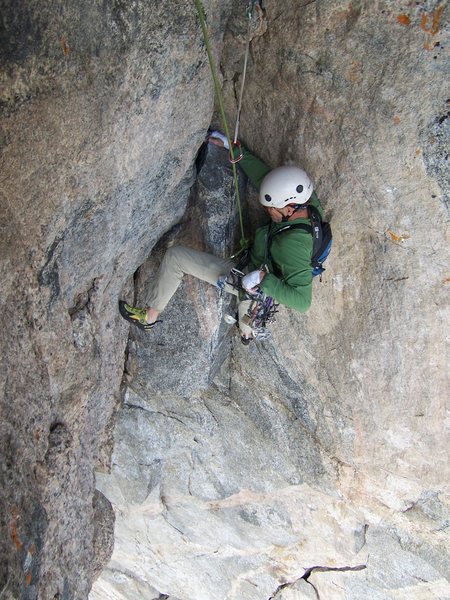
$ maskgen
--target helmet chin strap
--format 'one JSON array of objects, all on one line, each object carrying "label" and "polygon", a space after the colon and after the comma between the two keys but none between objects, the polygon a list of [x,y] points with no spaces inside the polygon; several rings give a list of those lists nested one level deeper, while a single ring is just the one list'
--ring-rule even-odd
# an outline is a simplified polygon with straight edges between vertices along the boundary
[{"label": "helmet chin strap", "polygon": [[290,215],[283,216],[281,222],[287,222],[291,217],[294,214],[299,210],[307,208],[307,204],[295,204],[297,205],[293,205],[294,210],[292,214]]}]

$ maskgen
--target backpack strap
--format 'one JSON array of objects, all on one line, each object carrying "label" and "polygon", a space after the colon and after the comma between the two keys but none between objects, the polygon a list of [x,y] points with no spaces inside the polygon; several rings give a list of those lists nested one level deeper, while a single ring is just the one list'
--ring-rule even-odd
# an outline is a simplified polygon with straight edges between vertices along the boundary
[{"label": "backpack strap", "polygon": [[274,274],[279,277],[281,274],[281,270],[277,264],[272,261],[270,248],[274,236],[291,229],[301,229],[312,235],[313,246],[311,260],[312,271],[313,277],[317,275],[321,275],[324,270],[323,264],[331,250],[332,240],[332,231],[329,223],[323,222],[319,211],[312,205],[308,205],[308,212],[311,224],[288,224],[274,231],[271,223],[266,237],[265,260],[266,266],[270,260],[272,262]]},{"label": "backpack strap", "polygon": [[299,224],[295,224],[284,226],[286,227],[281,228],[274,232],[273,233],[271,237],[271,242],[273,238],[273,237],[285,231],[293,229],[301,229],[312,235],[313,233],[313,228],[311,225],[303,224],[297,223]]},{"label": "backpack strap", "polygon": [[311,223],[313,239],[313,257],[316,252],[322,245],[323,238],[322,227],[322,220],[319,212],[314,206],[310,205],[309,208],[309,215]]},{"label": "backpack strap", "polygon": [[[278,235],[289,230],[296,229],[300,229],[305,231],[311,235],[315,234],[314,233],[313,225],[303,224],[299,223],[295,224],[288,224],[274,231],[271,223],[269,227],[268,232],[266,238],[265,255],[264,264],[268,266],[268,263],[272,261],[272,258],[270,250],[273,238]],[[273,262],[274,272],[278,277],[280,273],[280,268]],[[320,233],[320,226],[319,231]]]}]

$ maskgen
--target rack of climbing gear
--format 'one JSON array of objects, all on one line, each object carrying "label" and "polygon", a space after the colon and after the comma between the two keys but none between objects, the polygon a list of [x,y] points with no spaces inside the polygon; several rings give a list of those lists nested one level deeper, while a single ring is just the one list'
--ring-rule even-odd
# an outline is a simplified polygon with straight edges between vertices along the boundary
[{"label": "rack of climbing gear", "polygon": [[255,339],[260,340],[265,340],[271,337],[271,331],[267,327],[276,321],[275,315],[278,311],[278,304],[275,303],[272,297],[266,295],[262,292],[259,292],[257,296],[252,296],[252,302],[246,316],[248,316],[248,325],[252,328]]},{"label": "rack of climbing gear", "polygon": [[275,322],[279,304],[275,303],[272,297],[268,296],[259,289],[254,293],[249,293],[242,285],[242,280],[244,273],[236,268],[233,268],[223,282],[223,288],[226,284],[238,290],[240,294],[240,300],[250,300],[251,302],[246,314],[242,321],[252,329],[254,338],[258,340],[264,340],[270,338],[271,332],[266,328]]},{"label": "rack of climbing gear", "polygon": [[[231,138],[226,117],[223,98],[219,80],[217,74],[217,70],[211,49],[206,23],[205,12],[201,0],[194,0],[197,10],[202,31],[206,50],[214,85],[216,97],[223,127],[229,146],[229,158],[232,168],[236,199],[239,217],[241,235],[240,244],[240,250],[233,257],[248,248],[249,244],[249,240],[245,237],[237,171],[236,164],[242,159],[243,155],[240,143],[237,138],[238,134],[243,95],[247,68],[249,49],[251,39],[250,35],[251,31],[250,26],[254,10],[257,0],[251,0],[248,4],[246,13],[248,17],[248,29],[243,74],[233,141]],[[238,148],[238,155],[235,157],[235,149]]]}]

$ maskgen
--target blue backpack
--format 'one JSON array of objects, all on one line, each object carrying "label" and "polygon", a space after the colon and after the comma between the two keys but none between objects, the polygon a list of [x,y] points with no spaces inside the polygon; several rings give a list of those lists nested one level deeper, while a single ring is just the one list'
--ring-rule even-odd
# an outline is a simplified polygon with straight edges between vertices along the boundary
[{"label": "blue backpack", "polygon": [[322,221],[319,211],[313,206],[309,204],[308,208],[311,225],[301,224],[289,224],[269,234],[267,241],[268,257],[270,257],[270,246],[274,236],[286,231],[293,229],[302,229],[313,235],[313,246],[311,262],[312,272],[313,277],[320,275],[320,281],[323,272],[325,271],[323,264],[327,258],[331,250],[332,242],[332,233],[330,223]]}]

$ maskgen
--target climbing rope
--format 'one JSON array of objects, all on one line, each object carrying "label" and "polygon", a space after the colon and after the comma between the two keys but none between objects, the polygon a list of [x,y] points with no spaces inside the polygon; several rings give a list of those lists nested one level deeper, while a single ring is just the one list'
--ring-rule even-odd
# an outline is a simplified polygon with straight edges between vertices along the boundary
[{"label": "climbing rope", "polygon": [[238,133],[240,122],[240,118],[242,106],[242,102],[246,76],[248,62],[248,58],[251,39],[251,23],[253,14],[254,6],[257,1],[254,0],[249,3],[246,14],[248,18],[246,45],[244,60],[244,64],[238,106],[237,113],[234,136],[233,144],[238,144]]},{"label": "climbing rope", "polygon": [[[238,114],[236,123],[234,140],[232,140],[230,134],[226,117],[222,93],[215,63],[212,53],[206,25],[206,21],[204,9],[201,0],[194,0],[197,10],[203,35],[211,72],[213,80],[223,128],[227,139],[230,151],[230,162],[232,167],[233,177],[236,195],[236,200],[239,216],[241,236],[240,243],[240,251],[232,257],[237,256],[241,252],[248,248],[249,242],[245,237],[241,204],[236,164],[242,157],[242,153],[240,150],[240,144],[237,139],[242,101],[242,99],[248,56],[248,49],[250,41],[250,21],[249,25],[248,40],[245,59],[243,81],[241,87],[241,95],[239,101]],[[234,148],[239,148],[239,156],[235,159],[234,152]]]}]

